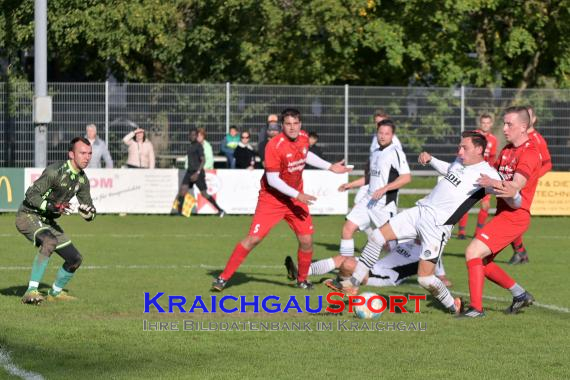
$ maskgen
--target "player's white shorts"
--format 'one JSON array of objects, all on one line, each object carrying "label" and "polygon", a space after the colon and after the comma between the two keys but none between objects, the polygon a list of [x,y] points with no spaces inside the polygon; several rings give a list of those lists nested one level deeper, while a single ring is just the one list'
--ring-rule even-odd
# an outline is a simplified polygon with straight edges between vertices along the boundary
[{"label": "player's white shorts", "polygon": [[348,220],[357,225],[361,231],[363,231],[372,225],[375,227],[380,227],[386,223],[393,216],[397,214],[397,208],[394,202],[391,202],[387,205],[383,205],[379,202],[372,199],[369,195],[365,195],[352,209],[346,218]]},{"label": "player's white shorts", "polygon": [[354,199],[354,203],[355,205],[359,203],[366,195],[367,197],[369,185],[364,185],[360,187]]},{"label": "player's white shorts", "polygon": [[434,216],[424,207],[416,206],[402,212],[391,218],[389,222],[398,240],[420,237],[422,244],[422,250],[420,256],[420,260],[437,260],[440,256],[451,234],[452,226],[448,225],[438,226]]}]

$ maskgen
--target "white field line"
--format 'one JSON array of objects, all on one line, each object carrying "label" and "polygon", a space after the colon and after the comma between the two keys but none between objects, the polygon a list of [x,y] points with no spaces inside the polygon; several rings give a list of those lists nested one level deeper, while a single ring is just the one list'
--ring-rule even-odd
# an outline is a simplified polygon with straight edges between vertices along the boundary
[{"label": "white field line", "polygon": [[13,376],[19,377],[26,380],[44,380],[44,377],[40,374],[25,370],[20,368],[14,364],[10,356],[10,353],[4,349],[5,348],[0,347],[0,364],[5,370],[9,374]]},{"label": "white field line", "polygon": [[[199,269],[223,269],[222,266],[203,264],[197,264],[193,265],[87,265],[81,266],[81,270],[116,270],[154,270]],[[570,313],[570,309],[560,306],[534,302],[533,306],[564,313]],[[282,270],[284,265],[254,265],[244,264],[239,267],[257,269],[269,269]],[[25,271],[30,271],[30,266],[0,266],[0,271],[16,271],[20,270]],[[509,303],[512,299],[503,297],[483,296],[484,299]],[[464,292],[452,291],[452,293],[462,296],[469,296],[469,294]]]}]

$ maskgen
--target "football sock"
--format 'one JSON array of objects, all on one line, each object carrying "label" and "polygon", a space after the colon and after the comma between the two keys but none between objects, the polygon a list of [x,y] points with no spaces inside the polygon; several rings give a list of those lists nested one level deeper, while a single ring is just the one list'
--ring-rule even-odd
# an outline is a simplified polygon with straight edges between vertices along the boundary
[{"label": "football sock", "polygon": [[468,213],[465,213],[461,218],[458,223],[458,227],[459,229],[458,234],[461,235],[465,235],[465,231],[469,216]]},{"label": "football sock", "polygon": [[515,283],[509,290],[511,293],[513,297],[517,297],[525,293],[525,289],[521,287],[518,283]]},{"label": "football sock", "polygon": [[520,253],[524,254],[526,253],[526,249],[523,242],[522,237],[523,236],[520,236],[514,240],[511,244],[511,245],[516,253]]},{"label": "football sock", "polygon": [[377,228],[370,236],[368,242],[363,250],[362,254],[351,279],[355,285],[359,285],[367,274],[377,261],[379,257],[382,247],[385,242],[385,240],[383,236]]},{"label": "football sock", "polygon": [[63,288],[64,288],[74,275],[75,274],[67,271],[62,267],[60,267],[56,275],[56,278],[52,286],[53,291],[57,294],[57,293],[61,292]]},{"label": "football sock", "polygon": [[484,265],[484,272],[486,277],[493,282],[505,289],[509,289],[516,284],[514,280],[501,268],[493,262],[489,262],[488,264]]},{"label": "football sock", "polygon": [[38,253],[35,257],[33,262],[31,274],[29,284],[28,290],[37,289],[39,285],[47,267],[50,258],[42,254]]},{"label": "football sock", "polygon": [[[299,249],[298,252],[298,274],[297,281],[300,282],[306,281],[310,266],[311,266],[312,251],[303,251]],[[334,262],[333,267],[334,269]]]},{"label": "football sock", "polygon": [[226,281],[230,279],[246,257],[249,254],[250,250],[248,250],[239,242],[235,247],[233,251],[229,260],[228,261],[224,270],[219,277]]},{"label": "football sock", "polygon": [[335,269],[335,263],[333,258],[326,258],[328,259],[324,259],[311,263],[310,266],[309,270],[308,275],[320,275],[328,273],[333,270]]},{"label": "football sock", "polygon": [[481,208],[478,215],[476,231],[475,230],[475,234],[477,234],[478,230],[482,229],[484,226],[488,217],[488,210],[483,210],[485,209]]},{"label": "football sock", "polygon": [[475,258],[467,261],[468,275],[469,279],[470,301],[470,305],[474,308],[479,311],[483,311],[482,297],[485,278],[485,272],[481,258]]},{"label": "football sock", "polygon": [[210,203],[216,207],[219,212],[223,211],[221,207],[217,204],[216,200],[210,195],[207,195],[206,198]]},{"label": "football sock", "polygon": [[352,239],[341,239],[340,246],[340,254],[343,256],[354,256],[354,240]]},{"label": "football sock", "polygon": [[432,296],[439,300],[447,309],[452,309],[452,311],[455,311],[454,306],[454,300],[451,294],[447,288],[440,279],[433,275],[428,276],[418,277],[418,283],[425,289],[432,294]]}]

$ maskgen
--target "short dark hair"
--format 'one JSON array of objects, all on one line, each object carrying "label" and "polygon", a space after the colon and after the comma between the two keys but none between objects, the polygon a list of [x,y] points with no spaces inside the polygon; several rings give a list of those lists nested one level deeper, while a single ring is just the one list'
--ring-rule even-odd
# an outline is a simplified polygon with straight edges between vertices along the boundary
[{"label": "short dark hair", "polygon": [[527,107],[523,106],[513,106],[506,108],[504,114],[507,115],[507,114],[516,113],[522,122],[527,124],[527,128],[529,128],[531,122],[529,113]]},{"label": "short dark hair", "polygon": [[319,138],[318,134],[317,133],[317,132],[312,131],[310,132],[309,133],[309,137],[312,137],[318,140]]},{"label": "short dark hair", "polygon": [[81,142],[87,145],[87,146],[91,146],[91,144],[87,138],[83,137],[74,137],[70,142],[68,151],[69,149],[70,153],[74,148],[76,143],[79,142]]},{"label": "short dark hair", "polygon": [[396,129],[396,125],[395,124],[392,120],[388,119],[385,119],[377,123],[377,131],[380,127],[384,126],[388,126],[391,127],[393,133],[395,133]]},{"label": "short dark hair", "polygon": [[237,127],[238,126],[233,125],[229,127],[230,131],[232,129],[236,129],[234,130],[239,131]]},{"label": "short dark hair", "polygon": [[487,113],[483,113],[479,116],[479,120],[484,119],[492,119],[490,120],[494,121],[494,117],[491,114]]},{"label": "short dark hair", "polygon": [[482,149],[482,155],[483,155],[486,149],[487,145],[487,140],[485,136],[479,132],[475,130],[467,130],[463,132],[462,133],[462,138],[470,138],[472,142],[475,147],[481,147]]},{"label": "short dark hair", "polygon": [[390,119],[390,115],[386,113],[383,109],[377,109],[374,114],[374,117],[382,117],[388,119]]},{"label": "short dark hair", "polygon": [[301,116],[300,112],[296,109],[292,108],[286,108],[281,112],[280,119],[280,120],[282,124],[286,116],[287,117],[292,117],[298,119],[300,122],[301,120]]}]

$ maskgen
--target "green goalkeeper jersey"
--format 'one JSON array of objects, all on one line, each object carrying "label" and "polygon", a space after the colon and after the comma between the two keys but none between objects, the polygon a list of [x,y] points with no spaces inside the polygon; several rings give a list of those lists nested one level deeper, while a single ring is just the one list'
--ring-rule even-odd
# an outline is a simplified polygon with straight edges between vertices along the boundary
[{"label": "green goalkeeper jersey", "polygon": [[20,208],[20,211],[35,213],[44,217],[53,219],[59,217],[59,214],[50,212],[46,208],[48,203],[54,205],[68,202],[76,195],[79,203],[93,206],[93,202],[90,193],[90,186],[89,181],[84,171],[74,169],[70,161],[64,162],[58,162],[48,166],[37,180],[26,191],[25,198]]}]

